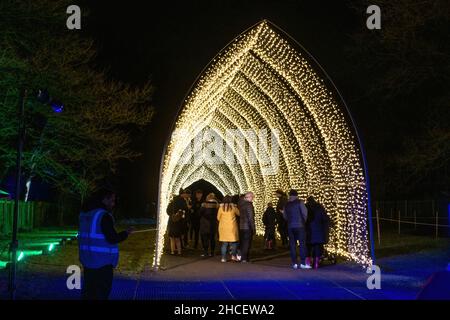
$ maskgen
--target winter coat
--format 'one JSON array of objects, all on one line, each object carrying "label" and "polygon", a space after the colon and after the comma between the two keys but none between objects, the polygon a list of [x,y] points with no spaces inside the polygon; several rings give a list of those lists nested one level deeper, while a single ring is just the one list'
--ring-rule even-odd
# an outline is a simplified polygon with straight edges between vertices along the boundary
[{"label": "winter coat", "polygon": [[269,230],[275,232],[276,222],[276,213],[274,208],[272,207],[268,207],[265,211],[262,218],[264,226],[265,226],[266,230]]},{"label": "winter coat", "polygon": [[219,222],[219,241],[224,242],[235,242],[239,241],[239,228],[237,222],[237,217],[240,213],[236,205],[231,205],[230,210],[226,211],[224,204],[221,204],[218,210],[217,219]]},{"label": "winter coat", "polygon": [[278,200],[276,207],[276,211],[281,213],[281,210],[283,210],[285,206],[288,201],[288,200],[286,195],[282,195]]},{"label": "winter coat", "polygon": [[200,222],[200,211],[202,203],[201,201],[194,200],[192,203],[192,207],[191,222],[193,226],[199,226]]},{"label": "winter coat", "polygon": [[215,234],[217,229],[217,217],[218,205],[217,201],[213,200],[214,201],[208,201],[203,203],[201,207],[199,212],[200,216],[200,231],[199,229],[200,234]]},{"label": "winter coat", "polygon": [[278,227],[278,230],[286,230],[287,233],[287,222],[285,219],[281,210],[283,210],[287,202],[287,197],[284,195],[282,195],[278,200],[276,208],[276,223]]},{"label": "winter coat", "polygon": [[239,202],[238,206],[240,214],[240,230],[252,230],[254,233],[256,230],[255,223],[255,219],[254,208],[253,203],[242,198]]},{"label": "winter coat", "polygon": [[307,213],[308,215],[307,209],[303,201],[298,199],[294,199],[296,200],[286,202],[284,209],[283,215],[287,222],[289,229],[296,228],[304,228],[307,220]]},{"label": "winter coat", "polygon": [[180,211],[184,211],[185,215],[188,210],[186,202],[181,196],[176,196],[169,205],[167,209],[167,214],[169,215],[168,228],[169,237],[180,237],[184,234],[185,230],[185,219],[179,219],[175,222],[174,216]]},{"label": "winter coat", "polygon": [[312,206],[308,206],[308,211],[307,234],[307,243],[314,244],[324,244],[328,243],[329,231],[330,220],[323,206],[319,204]]}]

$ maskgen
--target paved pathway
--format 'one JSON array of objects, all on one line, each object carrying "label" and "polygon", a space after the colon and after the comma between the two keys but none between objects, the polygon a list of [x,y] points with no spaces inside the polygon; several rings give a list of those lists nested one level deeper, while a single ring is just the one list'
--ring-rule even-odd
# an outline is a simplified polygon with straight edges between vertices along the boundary
[{"label": "paved pathway", "polygon": [[[428,277],[435,271],[445,269],[449,257],[440,252],[395,257],[378,261],[385,266],[382,276],[382,290],[368,290],[366,285],[368,274],[359,266],[349,263],[343,263],[333,266],[327,266],[317,270],[294,270],[289,267],[289,258],[285,256],[249,264],[221,263],[218,258],[198,259],[178,257],[169,257],[167,261],[172,267],[163,271],[154,272],[149,269],[134,277],[117,276],[114,282],[111,298],[116,299],[158,300],[162,299],[173,300],[238,300],[247,299],[288,300],[337,299],[341,300],[414,299]],[[25,299],[79,299],[79,293],[76,289],[71,291],[66,288],[64,270],[58,275],[34,275],[27,279],[23,277],[19,282],[18,297]],[[4,281],[0,281],[0,292],[4,293],[6,287]],[[3,274],[0,280],[6,279]]]}]

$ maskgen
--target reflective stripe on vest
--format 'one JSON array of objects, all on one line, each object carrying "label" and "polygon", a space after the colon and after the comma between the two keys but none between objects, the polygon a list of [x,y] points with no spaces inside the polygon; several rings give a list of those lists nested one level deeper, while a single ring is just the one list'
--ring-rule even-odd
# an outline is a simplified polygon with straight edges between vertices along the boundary
[{"label": "reflective stripe on vest", "polygon": [[86,238],[101,239],[105,239],[105,236],[102,234],[82,232],[83,233],[79,233],[78,237],[81,238]]},{"label": "reflective stripe on vest", "polygon": [[80,222],[78,238],[80,261],[85,267],[92,268],[99,268],[106,265],[111,265],[114,267],[118,266],[119,252],[118,245],[109,243],[102,232],[101,223],[104,214],[111,214],[103,209],[98,209],[87,212],[80,212]]},{"label": "reflective stripe on vest", "polygon": [[90,251],[94,252],[111,253],[119,253],[118,248],[111,248],[99,247],[95,246],[81,245],[80,248],[82,250]]}]

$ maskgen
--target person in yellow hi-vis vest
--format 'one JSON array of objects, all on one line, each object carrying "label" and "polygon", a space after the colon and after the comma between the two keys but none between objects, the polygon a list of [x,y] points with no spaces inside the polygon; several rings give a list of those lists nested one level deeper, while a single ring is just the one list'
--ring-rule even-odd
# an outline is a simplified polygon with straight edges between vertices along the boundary
[{"label": "person in yellow hi-vis vest", "polygon": [[114,227],[114,220],[112,211],[116,203],[116,195],[114,191],[106,188],[104,188],[93,195],[83,206],[79,219],[79,231],[78,236],[79,256],[80,261],[84,268],[82,290],[82,299],[89,300],[107,300],[111,292],[113,277],[113,270],[117,266],[119,258],[119,252],[118,243],[127,239],[128,235],[132,233],[132,229],[117,233]]}]

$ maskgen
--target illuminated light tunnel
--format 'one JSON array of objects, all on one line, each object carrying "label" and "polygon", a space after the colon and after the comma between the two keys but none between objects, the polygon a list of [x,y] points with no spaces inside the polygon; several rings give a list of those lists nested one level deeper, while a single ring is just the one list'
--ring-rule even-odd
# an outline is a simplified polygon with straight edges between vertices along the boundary
[{"label": "illuminated light tunnel", "polygon": [[[369,185],[363,150],[356,128],[344,102],[336,88],[323,70],[307,51],[287,34],[271,23],[264,20],[241,34],[224,48],[208,65],[194,84],[181,106],[164,150],[160,172],[158,208],[158,229],[153,266],[158,269],[163,251],[164,239],[168,221],[166,209],[173,195],[184,188],[201,179],[208,181],[225,195],[241,194],[252,190],[256,196],[254,202],[256,214],[257,234],[263,234],[261,216],[267,203],[276,201],[274,190],[296,188],[303,199],[311,194],[324,205],[333,222],[329,243],[325,248],[330,252],[366,266],[373,264],[373,244],[370,240],[371,218]],[[198,138],[213,141],[210,135],[227,141],[224,148],[239,153],[234,155],[241,160],[231,165],[226,161],[219,163],[193,160],[196,155],[211,151],[206,143],[194,145]],[[249,128],[259,133],[265,129],[274,140],[259,152],[251,142],[253,137]],[[226,131],[230,129],[239,129],[248,143],[244,144],[227,139]],[[278,146],[279,157],[272,157],[271,150]],[[212,157],[220,158],[223,154],[217,151]]]}]

